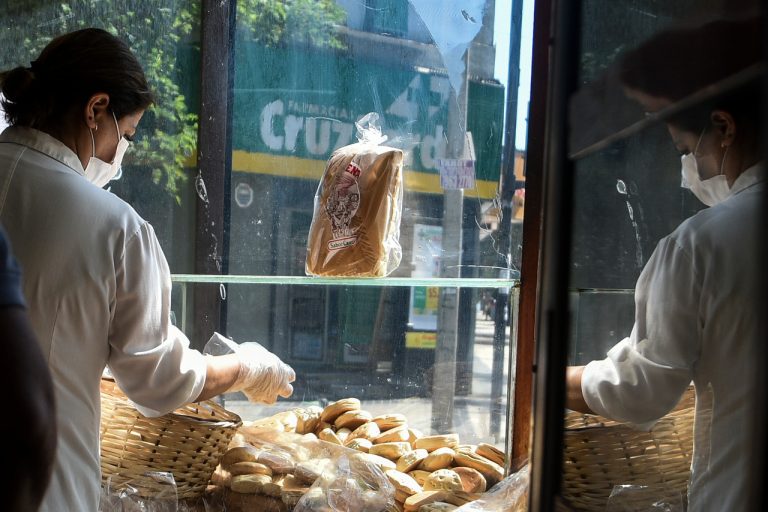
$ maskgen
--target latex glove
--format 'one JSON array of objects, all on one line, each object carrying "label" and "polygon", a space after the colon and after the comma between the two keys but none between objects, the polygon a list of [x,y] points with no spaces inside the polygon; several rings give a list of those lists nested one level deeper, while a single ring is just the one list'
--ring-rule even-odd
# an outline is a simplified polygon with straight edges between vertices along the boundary
[{"label": "latex glove", "polygon": [[278,396],[287,398],[293,394],[293,388],[291,384],[295,379],[295,373],[293,369],[284,363],[275,355],[258,343],[252,342],[239,344],[215,332],[204,348],[204,354],[215,355],[236,354],[240,363],[239,373],[235,383],[229,391],[242,391],[250,401],[272,404],[276,402]]},{"label": "latex glove", "polygon": [[242,343],[236,352],[240,362],[240,369],[236,382],[229,391],[242,391],[250,401],[271,404],[275,403],[278,396],[286,398],[291,396],[294,388],[291,384],[295,379],[295,372],[291,367],[283,362],[274,354],[270,352],[258,343]]}]

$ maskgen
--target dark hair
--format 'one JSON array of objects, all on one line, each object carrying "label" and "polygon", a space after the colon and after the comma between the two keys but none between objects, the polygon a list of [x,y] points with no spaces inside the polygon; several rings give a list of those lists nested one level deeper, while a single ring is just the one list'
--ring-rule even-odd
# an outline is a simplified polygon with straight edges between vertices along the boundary
[{"label": "dark hair", "polygon": [[17,67],[0,75],[0,85],[4,98],[2,104],[8,124],[38,128],[54,123],[61,123],[73,109],[84,108],[92,94],[103,92],[110,96],[110,110],[119,118],[147,108],[153,103],[153,97],[142,68],[135,56],[124,42],[104,30],[89,28],[62,35],[52,40],[29,67]]},{"label": "dark hair", "polygon": [[[740,20],[719,20],[695,27],[672,29],[661,32],[638,47],[626,53],[621,62],[620,79],[625,86],[652,96],[677,101],[763,61],[763,48],[760,18],[751,18]],[[759,80],[754,79],[748,83],[704,101],[671,117],[668,121],[690,131],[700,131],[707,121],[712,110],[721,109],[729,112],[740,123],[754,127],[758,126],[761,91]]]}]

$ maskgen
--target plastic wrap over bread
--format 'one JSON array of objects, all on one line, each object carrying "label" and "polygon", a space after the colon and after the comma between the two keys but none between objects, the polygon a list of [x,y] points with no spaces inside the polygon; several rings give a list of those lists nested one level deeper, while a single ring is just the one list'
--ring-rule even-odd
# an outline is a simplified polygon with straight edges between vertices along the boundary
[{"label": "plastic wrap over bread", "polygon": [[307,275],[324,276],[379,277],[387,276],[400,265],[402,253],[399,241],[403,188],[402,173],[403,151],[380,144],[386,139],[375,124],[377,114],[369,114],[357,122],[359,142],[339,148],[330,156],[315,196],[314,211],[308,239],[305,271]]}]

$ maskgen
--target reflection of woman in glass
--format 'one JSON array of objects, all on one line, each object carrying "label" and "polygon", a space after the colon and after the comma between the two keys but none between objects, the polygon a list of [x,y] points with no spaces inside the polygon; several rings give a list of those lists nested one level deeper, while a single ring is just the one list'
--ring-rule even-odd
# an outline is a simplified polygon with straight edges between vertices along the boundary
[{"label": "reflection of woman in glass", "polygon": [[[609,351],[606,359],[567,369],[567,406],[572,409],[637,424],[655,421],[671,410],[692,381],[696,388],[696,406],[694,456],[689,493],[689,510],[748,511],[750,483],[750,459],[759,438],[753,428],[756,342],[763,343],[759,305],[763,304],[757,271],[757,248],[764,235],[762,204],[766,191],[764,166],[761,160],[760,87],[756,78],[668,118],[667,124],[672,140],[682,155],[682,175],[692,192],[709,207],[683,222],[674,232],[660,241],[638,280],[635,293],[636,311],[633,332]],[[761,61],[762,39],[757,22],[717,22],[698,28],[665,32],[627,55],[623,62],[622,79],[629,95],[654,112]]]}]

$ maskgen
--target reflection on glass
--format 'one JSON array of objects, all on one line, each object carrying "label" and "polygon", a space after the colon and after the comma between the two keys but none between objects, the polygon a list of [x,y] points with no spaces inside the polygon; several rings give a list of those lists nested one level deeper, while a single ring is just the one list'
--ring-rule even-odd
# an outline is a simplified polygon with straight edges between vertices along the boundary
[{"label": "reflection on glass", "polygon": [[[575,423],[569,423],[566,433],[563,494],[583,506],[588,497],[601,510],[615,485],[610,505],[646,511],[655,500],[682,511],[681,497],[688,493],[688,510],[750,508],[750,458],[755,441],[765,435],[752,429],[756,372],[754,355],[763,343],[761,320],[754,307],[762,298],[759,276],[765,174],[759,116],[754,107],[762,97],[757,70],[761,62],[759,19],[721,5],[695,1],[638,10],[639,2],[619,2],[608,7],[600,2],[584,2],[581,78],[587,83],[573,96],[571,152],[574,162],[574,196],[570,304],[573,315],[568,375],[568,407],[582,413],[599,414],[608,427],[592,430],[590,460],[577,452]],[[645,449],[649,444],[683,446],[682,451]],[[632,453],[632,474],[625,472],[626,464],[618,449]],[[647,440],[610,420],[625,423],[634,429],[648,431]],[[578,490],[594,485],[603,489],[589,493]],[[621,448],[615,444],[620,432],[626,432]],[[602,462],[600,478],[589,475]],[[634,496],[627,486],[641,486]]]}]

